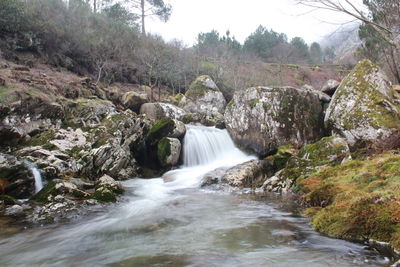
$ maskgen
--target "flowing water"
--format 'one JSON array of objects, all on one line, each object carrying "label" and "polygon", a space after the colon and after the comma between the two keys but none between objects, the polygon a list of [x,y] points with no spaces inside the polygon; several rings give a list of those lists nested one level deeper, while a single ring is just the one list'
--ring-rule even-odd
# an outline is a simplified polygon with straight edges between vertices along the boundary
[{"label": "flowing water", "polygon": [[25,165],[30,169],[34,177],[35,183],[35,193],[39,192],[43,187],[43,183],[41,175],[39,170],[35,164],[31,162],[27,161],[24,161]]},{"label": "flowing water", "polygon": [[322,236],[311,229],[308,220],[298,215],[298,208],[291,201],[277,196],[258,197],[253,195],[234,193],[214,189],[201,189],[199,185],[204,174],[219,167],[229,167],[253,158],[236,149],[226,131],[211,128],[190,126],[184,141],[184,167],[167,173],[160,179],[135,179],[123,183],[126,189],[125,200],[94,218],[59,226],[51,226],[33,229],[0,240],[0,266],[207,266],[388,266],[389,261],[374,251],[361,245]]}]

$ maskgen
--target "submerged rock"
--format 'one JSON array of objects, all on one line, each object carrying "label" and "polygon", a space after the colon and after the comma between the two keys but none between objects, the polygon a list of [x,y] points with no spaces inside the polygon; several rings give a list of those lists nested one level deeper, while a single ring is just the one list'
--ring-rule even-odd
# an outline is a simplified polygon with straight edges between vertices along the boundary
[{"label": "submerged rock", "polygon": [[233,99],[228,105],[225,112],[225,124],[232,138],[238,145],[252,150],[261,155],[265,155],[273,152],[281,145],[289,143],[299,147],[317,140],[322,137],[324,132],[323,115],[323,109],[318,96],[312,92],[305,90],[288,87],[275,88],[261,87],[254,87],[235,92]]},{"label": "submerged rock", "polygon": [[363,60],[356,67],[343,81],[333,96],[332,100],[326,112],[325,121],[326,126],[331,130],[333,134],[344,137],[352,149],[365,148],[375,150],[384,150],[399,147],[400,143],[400,109],[398,101],[395,97],[390,81],[382,71],[368,60]]},{"label": "submerged rock", "polygon": [[194,113],[204,115],[211,116],[218,113],[223,114],[226,106],[226,101],[222,93],[218,88],[214,81],[207,75],[203,75],[198,77],[190,86],[188,90],[186,91],[185,96],[181,101],[180,104],[185,111],[189,113]]}]

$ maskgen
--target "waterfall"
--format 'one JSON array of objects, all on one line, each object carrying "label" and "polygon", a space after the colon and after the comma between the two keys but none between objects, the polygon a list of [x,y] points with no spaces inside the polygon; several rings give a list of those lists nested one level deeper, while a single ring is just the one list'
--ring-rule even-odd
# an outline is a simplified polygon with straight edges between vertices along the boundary
[{"label": "waterfall", "polygon": [[202,126],[195,126],[187,125],[187,132],[184,139],[183,146],[183,159],[184,167],[190,167],[208,164],[217,161],[221,163],[225,162],[229,164],[231,161],[235,162],[249,160],[249,156],[240,151],[234,144],[227,131],[215,128]]},{"label": "waterfall", "polygon": [[41,175],[39,170],[35,164],[31,162],[27,161],[24,161],[25,165],[30,169],[34,177],[35,183],[35,193],[39,192],[43,187],[43,183]]}]

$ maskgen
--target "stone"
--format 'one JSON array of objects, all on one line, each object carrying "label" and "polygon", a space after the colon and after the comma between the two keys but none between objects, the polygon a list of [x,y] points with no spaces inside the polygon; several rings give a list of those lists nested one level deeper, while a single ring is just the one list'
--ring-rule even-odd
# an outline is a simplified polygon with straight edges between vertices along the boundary
[{"label": "stone", "polygon": [[55,139],[48,141],[52,144],[57,147],[60,151],[65,152],[70,150],[76,147],[80,147],[85,145],[87,142],[87,138],[86,140],[87,133],[83,132],[80,128],[74,130],[70,128],[66,130],[64,129],[60,129],[55,133],[54,138]]},{"label": "stone", "polygon": [[140,110],[140,114],[144,114],[145,115],[149,118],[151,119],[158,120],[166,117],[174,119],[181,120],[186,113],[184,110],[174,105],[165,103],[146,103],[141,106]]},{"label": "stone", "polygon": [[117,199],[117,195],[123,193],[123,189],[121,183],[117,182],[111,177],[107,175],[103,175],[96,183],[96,187],[95,191],[92,195],[92,198],[98,201],[103,202],[115,202]]},{"label": "stone", "polygon": [[222,93],[218,88],[213,80],[207,75],[197,77],[195,81],[194,80],[187,91],[186,90],[185,97],[180,101],[180,105],[187,113],[196,113],[202,115],[210,115],[218,113],[223,114],[226,106],[226,101]]},{"label": "stone", "polygon": [[306,90],[287,87],[267,88],[269,87],[253,87],[243,90],[236,91],[232,100],[227,106],[225,113],[225,125],[235,143],[240,146],[251,150],[260,155],[267,155],[273,153],[280,146],[286,144],[291,144],[297,147],[314,142],[324,136],[323,108],[321,103],[317,94]]},{"label": "stone", "polygon": [[161,165],[161,166],[165,167],[170,166],[174,166],[178,164],[181,152],[181,144],[179,140],[175,138],[164,137],[164,138],[159,141],[157,145],[157,153],[158,159]]},{"label": "stone", "polygon": [[147,95],[147,94],[140,93],[133,91],[132,91],[125,93],[122,97],[122,105],[126,108],[128,108],[137,113],[141,112],[140,111],[141,106],[147,102],[148,102]]},{"label": "stone", "polygon": [[8,208],[6,208],[5,213],[6,215],[13,216],[19,216],[24,215],[24,211],[22,206],[18,205],[14,205]]},{"label": "stone", "polygon": [[231,185],[237,187],[252,187],[250,188],[260,187],[263,183],[266,177],[265,173],[266,173],[265,169],[267,165],[265,161],[261,160],[253,160],[237,165],[227,170],[225,174],[221,177],[221,181],[226,182]]},{"label": "stone", "polygon": [[336,81],[337,80],[330,79],[324,84],[321,90],[324,93],[330,96],[333,96],[335,92],[340,85],[340,82]]},{"label": "stone", "polygon": [[334,137],[326,137],[315,143],[307,145],[300,149],[297,155],[293,155],[286,164],[285,168],[266,180],[263,185],[264,190],[275,192],[288,192],[294,183],[301,177],[306,177],[318,172],[322,168],[328,166],[336,166],[351,160],[352,159],[349,147],[345,139],[338,137]]},{"label": "stone", "polygon": [[347,141],[351,149],[365,149],[375,151],[380,151],[400,147],[400,108],[398,100],[395,96],[390,82],[386,75],[375,65],[367,60],[362,60],[355,68],[343,81],[333,96],[332,100],[328,107],[325,117],[325,123],[327,128],[331,131],[333,135],[344,137]]},{"label": "stone", "polygon": [[322,103],[329,103],[331,100],[331,96],[323,92],[317,90],[313,87],[309,85],[304,85],[301,89],[312,92],[312,93],[316,94]]}]

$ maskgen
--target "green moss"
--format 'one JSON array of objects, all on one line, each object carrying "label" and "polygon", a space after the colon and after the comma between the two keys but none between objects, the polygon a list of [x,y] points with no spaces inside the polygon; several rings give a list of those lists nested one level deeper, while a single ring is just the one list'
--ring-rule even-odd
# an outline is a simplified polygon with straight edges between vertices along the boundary
[{"label": "green moss", "polygon": [[233,110],[231,109],[235,108],[236,105],[234,100],[232,100],[227,104],[226,109]]},{"label": "green moss", "polygon": [[45,149],[50,150],[54,150],[58,148],[54,145],[49,142],[54,139],[55,135],[55,131],[53,130],[48,130],[46,131],[36,135],[24,144],[22,145],[27,146],[41,146]]},{"label": "green moss", "polygon": [[106,189],[100,190],[96,190],[91,196],[91,198],[95,199],[101,202],[116,202],[117,198],[116,199],[116,194],[110,190],[105,188]]},{"label": "green moss", "polygon": [[317,208],[306,214],[311,217],[313,226],[318,230],[331,236],[343,238],[356,239],[372,238],[381,241],[388,242],[396,248],[400,250],[400,245],[397,238],[400,234],[400,170],[396,167],[400,166],[400,155],[392,153],[386,153],[360,160],[354,160],[344,164],[324,168],[311,176],[297,180],[304,194],[303,198],[306,203]]},{"label": "green moss", "polygon": [[0,104],[8,104],[17,101],[17,99],[18,99],[14,89],[8,87],[0,86]]},{"label": "green moss", "polygon": [[18,204],[18,201],[13,198],[13,197],[6,195],[0,195],[0,201],[4,201],[4,204],[9,205],[13,205]]},{"label": "green moss", "polygon": [[250,104],[251,108],[255,108],[256,106],[260,101],[259,99],[253,99]]},{"label": "green moss", "polygon": [[307,158],[310,162],[310,166],[321,166],[326,164],[335,165],[339,164],[343,159],[342,157],[338,157],[337,161],[332,161],[331,156],[339,155],[343,154],[344,151],[348,151],[348,148],[346,144],[341,142],[339,143],[334,143],[334,137],[326,137],[315,143],[311,144],[305,146],[300,150],[299,157],[303,158]]},{"label": "green moss", "polygon": [[57,183],[52,181],[48,183],[47,183],[40,191],[33,196],[32,196],[31,200],[37,201],[40,202],[48,202],[48,197],[51,195],[56,193],[56,187],[55,189],[56,184]]},{"label": "green moss", "polygon": [[166,117],[157,121],[151,128],[145,139],[148,144],[151,145],[156,145],[157,142],[164,137],[165,137],[170,134],[173,130],[174,126],[174,121],[170,118]]},{"label": "green moss", "polygon": [[210,91],[210,88],[208,88],[203,84],[205,80],[210,79],[211,79],[208,75],[204,75],[196,78],[195,81],[193,81],[189,88],[185,93],[185,96],[189,98],[197,97],[201,97],[202,96],[209,91]]},{"label": "green moss", "polygon": [[171,148],[170,141],[168,138],[164,137],[158,142],[157,147],[157,153],[158,159],[161,165],[164,165],[164,163],[166,159],[171,153]]},{"label": "green moss", "polygon": [[291,157],[297,153],[297,151],[294,147],[293,145],[287,144],[288,145],[284,145],[280,146],[275,154],[266,158],[269,160],[271,160],[274,167],[275,172],[284,168]]}]

